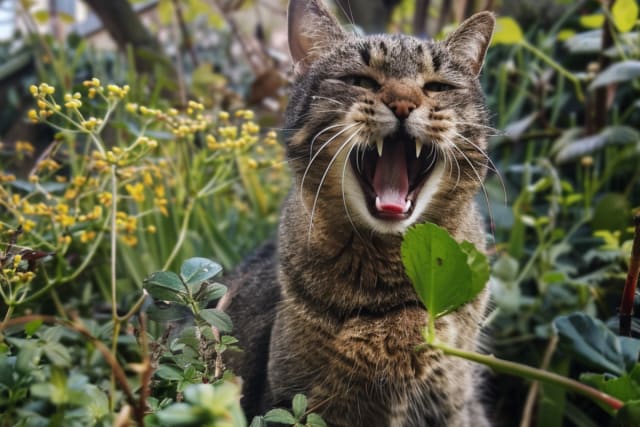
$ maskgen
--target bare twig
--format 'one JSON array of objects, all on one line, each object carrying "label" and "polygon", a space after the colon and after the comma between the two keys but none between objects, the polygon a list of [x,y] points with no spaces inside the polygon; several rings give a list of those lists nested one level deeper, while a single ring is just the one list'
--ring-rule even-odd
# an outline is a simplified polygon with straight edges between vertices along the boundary
[{"label": "bare twig", "polygon": [[183,46],[187,51],[191,58],[192,63],[196,68],[199,64],[199,60],[195,51],[189,31],[185,21],[181,2],[177,0],[173,0],[173,4],[182,37]]},{"label": "bare twig", "polygon": [[640,272],[640,214],[637,214],[634,219],[635,230],[630,261],[621,303],[619,313],[619,320],[620,336],[631,336],[631,320],[633,313],[633,306],[636,289]]},{"label": "bare twig", "polygon": [[[520,427],[528,427],[532,425],[532,418],[533,412],[540,387],[540,381],[533,381],[530,386],[520,423]],[[557,335],[553,335],[549,341],[545,351],[540,369],[547,370],[550,364],[554,352],[557,346],[558,340]]]}]

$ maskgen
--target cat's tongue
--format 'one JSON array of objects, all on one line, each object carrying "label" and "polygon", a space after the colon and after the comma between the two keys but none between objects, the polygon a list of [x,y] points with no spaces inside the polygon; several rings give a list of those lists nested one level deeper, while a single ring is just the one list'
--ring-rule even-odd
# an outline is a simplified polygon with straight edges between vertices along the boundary
[{"label": "cat's tongue", "polygon": [[389,143],[385,142],[382,156],[378,158],[373,178],[372,185],[377,197],[375,203],[377,212],[395,215],[407,213],[412,203],[407,198],[409,186],[405,151],[402,143]]}]

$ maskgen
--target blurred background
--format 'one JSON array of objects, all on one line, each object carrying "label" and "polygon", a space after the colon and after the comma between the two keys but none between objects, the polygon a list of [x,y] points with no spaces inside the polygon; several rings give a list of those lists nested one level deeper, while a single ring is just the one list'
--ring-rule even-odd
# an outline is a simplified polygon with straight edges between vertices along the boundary
[{"label": "blurred background", "polygon": [[[279,132],[291,77],[286,35],[286,0],[0,0],[0,256],[3,324],[18,315],[49,314],[66,319],[78,316],[98,328],[110,323],[114,306],[121,316],[139,300],[145,277],[158,270],[176,271],[185,259],[196,256],[215,260],[228,272],[276,231],[280,202],[288,190],[288,179]],[[640,206],[640,83],[638,9],[637,1],[489,0],[336,0],[331,5],[346,26],[359,33],[400,32],[439,39],[465,18],[480,10],[494,10],[501,19],[481,77],[494,127],[489,149],[494,165],[479,199],[489,230],[494,306],[485,326],[491,354],[578,378],[584,371],[607,373],[558,343],[552,324],[556,317],[579,310],[617,331],[617,309],[629,262],[633,233],[632,218]],[[493,375],[484,393],[497,426],[597,426],[618,425],[603,408],[555,387],[532,384],[518,378]],[[70,376],[73,364],[56,365],[55,356],[28,366],[44,376],[7,380],[0,374],[0,425],[32,425],[67,419],[83,402],[53,402],[33,384],[51,379],[53,366]],[[175,378],[165,372],[154,380],[156,404],[174,393],[178,382],[202,382],[202,376]],[[120,361],[136,360],[141,351],[124,327],[120,341]],[[113,399],[99,418],[78,418],[80,425],[112,423],[120,401]],[[81,373],[87,381],[106,384],[110,370],[104,367]],[[10,358],[20,354],[20,342],[0,341],[1,353]],[[92,358],[85,349],[68,356],[80,366]],[[81,339],[57,336],[47,339],[81,348]],[[156,312],[158,320],[179,318],[179,311]],[[10,389],[24,390],[22,397],[6,392]],[[150,328],[158,340],[163,330]],[[640,331],[634,317],[631,333]]]}]

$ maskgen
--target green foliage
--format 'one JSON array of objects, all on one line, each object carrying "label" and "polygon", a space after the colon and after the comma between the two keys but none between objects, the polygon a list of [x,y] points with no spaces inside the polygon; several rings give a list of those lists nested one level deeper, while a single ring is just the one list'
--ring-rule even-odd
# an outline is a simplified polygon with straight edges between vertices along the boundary
[{"label": "green foliage", "polygon": [[252,421],[250,427],[265,427],[270,423],[275,423],[298,427],[327,427],[327,425],[319,415],[313,412],[307,413],[307,399],[303,394],[298,394],[293,397],[291,411],[285,409],[277,408],[270,410],[263,416],[255,417]]},{"label": "green foliage", "polygon": [[562,316],[555,319],[554,324],[562,346],[576,358],[590,367],[619,376],[633,369],[637,363],[640,352],[640,340],[627,337],[619,337],[614,334],[600,321],[583,313],[575,313],[568,316]]}]

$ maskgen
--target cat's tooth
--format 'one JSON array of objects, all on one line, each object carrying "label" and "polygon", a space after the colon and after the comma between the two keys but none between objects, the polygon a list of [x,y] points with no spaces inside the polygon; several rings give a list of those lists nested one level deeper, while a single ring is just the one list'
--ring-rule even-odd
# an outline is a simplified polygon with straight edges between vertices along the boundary
[{"label": "cat's tooth", "polygon": [[377,141],[376,146],[377,144],[377,150],[380,158],[382,156],[383,148],[383,140],[381,139]]},{"label": "cat's tooth", "polygon": [[422,150],[423,145],[416,137],[415,142],[416,154],[416,158],[419,158]]}]

